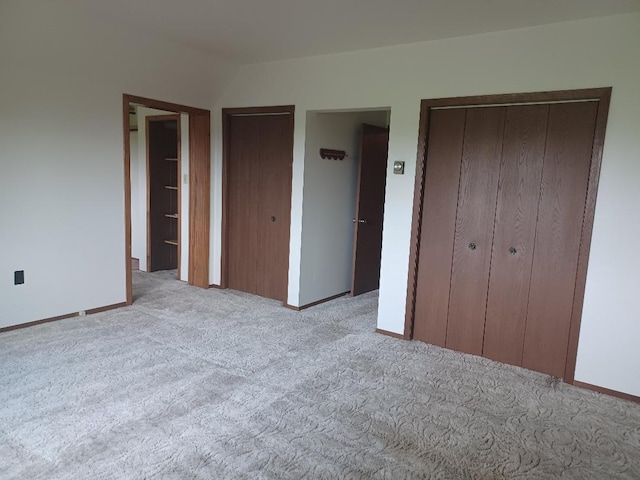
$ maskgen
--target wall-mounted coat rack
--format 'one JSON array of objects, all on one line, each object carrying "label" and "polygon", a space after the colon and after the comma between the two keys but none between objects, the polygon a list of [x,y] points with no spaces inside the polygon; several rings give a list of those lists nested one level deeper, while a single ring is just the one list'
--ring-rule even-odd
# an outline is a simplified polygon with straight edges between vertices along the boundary
[{"label": "wall-mounted coat rack", "polygon": [[341,150],[328,149],[324,148],[320,148],[320,155],[322,159],[341,160],[343,160],[347,155],[345,151]]}]

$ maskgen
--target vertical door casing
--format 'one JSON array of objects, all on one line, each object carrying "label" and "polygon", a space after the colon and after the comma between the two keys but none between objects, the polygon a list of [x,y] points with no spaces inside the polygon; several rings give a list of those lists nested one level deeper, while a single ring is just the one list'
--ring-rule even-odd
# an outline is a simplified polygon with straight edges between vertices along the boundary
[{"label": "vertical door casing", "polygon": [[355,296],[379,288],[382,240],[382,227],[383,221],[389,134],[389,129],[376,126],[363,124],[361,133],[360,156],[358,170],[357,201],[355,216],[355,228],[351,295]]},{"label": "vertical door casing", "polygon": [[211,146],[210,121],[210,112],[190,113],[189,118],[189,223],[189,263],[188,280],[189,284],[203,288],[209,288],[210,204],[210,150]]}]

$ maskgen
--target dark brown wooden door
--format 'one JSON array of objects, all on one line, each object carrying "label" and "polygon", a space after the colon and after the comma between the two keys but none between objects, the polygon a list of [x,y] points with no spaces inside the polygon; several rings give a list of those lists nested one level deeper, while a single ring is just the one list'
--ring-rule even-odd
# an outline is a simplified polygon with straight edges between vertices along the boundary
[{"label": "dark brown wooden door", "polygon": [[228,284],[230,288],[286,302],[287,292],[290,222],[291,171],[293,136],[291,114],[276,115],[231,115],[227,124],[228,179],[226,187],[228,191],[227,224]]},{"label": "dark brown wooden door", "polygon": [[381,258],[382,234],[386,180],[386,172],[388,152],[389,130],[385,128],[363,124],[361,134],[360,157],[358,171],[357,201],[355,216],[355,228],[353,266],[351,295],[357,295],[377,289],[379,285]]},{"label": "dark brown wooden door", "polygon": [[414,324],[414,338],[461,351],[484,356],[561,377],[565,374],[569,333],[597,110],[596,101],[557,104],[475,108],[435,111],[431,113],[421,225]]}]

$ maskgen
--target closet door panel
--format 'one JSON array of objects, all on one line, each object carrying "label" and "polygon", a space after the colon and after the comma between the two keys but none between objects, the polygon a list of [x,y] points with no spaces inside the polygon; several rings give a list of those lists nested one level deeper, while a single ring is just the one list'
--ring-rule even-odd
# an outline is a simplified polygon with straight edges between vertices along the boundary
[{"label": "closet door panel", "polygon": [[261,296],[286,302],[287,296],[290,227],[291,184],[292,132],[290,115],[269,115],[256,117],[260,123],[260,133],[259,152],[255,152],[259,160],[255,165],[260,200],[257,203],[257,247],[258,251],[256,269],[256,293]]},{"label": "closet door panel", "polygon": [[460,178],[452,267],[451,285],[446,343],[447,348],[478,355],[482,354],[483,338],[490,262],[504,123],[505,107],[471,108],[467,113]]},{"label": "closet door panel", "polygon": [[228,284],[229,288],[255,294],[257,290],[256,270],[259,247],[257,233],[259,194],[258,186],[259,162],[255,160],[260,156],[259,117],[245,116],[231,116],[229,120],[229,159],[228,196],[229,200],[228,229],[228,259],[229,263]]},{"label": "closet door panel", "polygon": [[453,248],[460,169],[466,113],[466,109],[451,109],[447,110],[436,110],[431,113],[423,200],[415,310],[414,339],[445,347],[451,276],[451,263]]},{"label": "closet door panel", "polygon": [[508,106],[506,116],[495,223],[484,338],[483,355],[494,360],[515,365],[521,365],[537,217],[546,135],[549,105]]},{"label": "closet door panel", "polygon": [[523,357],[523,367],[561,377],[564,373],[580,243],[598,102],[584,102],[550,105],[547,140],[544,162],[528,312],[527,317]]}]

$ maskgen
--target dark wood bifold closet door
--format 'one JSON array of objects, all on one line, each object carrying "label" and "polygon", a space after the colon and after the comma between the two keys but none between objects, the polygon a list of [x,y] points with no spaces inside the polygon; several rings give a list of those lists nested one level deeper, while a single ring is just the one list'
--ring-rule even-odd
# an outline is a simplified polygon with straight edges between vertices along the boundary
[{"label": "dark wood bifold closet door", "polygon": [[507,111],[495,222],[483,352],[485,356],[505,363],[521,365],[522,353],[529,295],[529,287],[533,257],[538,208],[549,107],[545,105],[511,106]]},{"label": "dark wood bifold closet door", "polygon": [[458,195],[457,213],[451,272],[451,285],[446,343],[447,348],[478,355],[482,353],[485,310],[487,299],[488,277],[490,264],[498,180],[501,153],[505,111],[504,107],[468,109],[467,114]]},{"label": "dark wood bifold closet door", "polygon": [[458,190],[466,114],[466,109],[450,109],[448,110],[434,110],[431,114],[431,126],[429,135],[424,198],[419,256],[420,264],[417,274],[419,293],[416,297],[415,312],[414,339],[445,347],[451,278],[451,262],[456,221]]},{"label": "dark wood bifold closet door", "polygon": [[580,250],[598,106],[598,101],[478,107],[436,110],[430,111],[424,190],[420,223],[413,338],[460,351],[479,355],[561,377],[565,372]]},{"label": "dark wood bifold closet door", "polygon": [[594,102],[551,105],[542,179],[531,282],[522,365],[527,368],[561,377],[564,373],[577,268],[592,150],[598,104]]},{"label": "dark wood bifold closet door", "polygon": [[293,134],[290,115],[230,115],[227,126],[228,176],[228,192],[227,223],[228,287],[234,289],[286,302],[289,247],[291,178],[291,169]]}]

